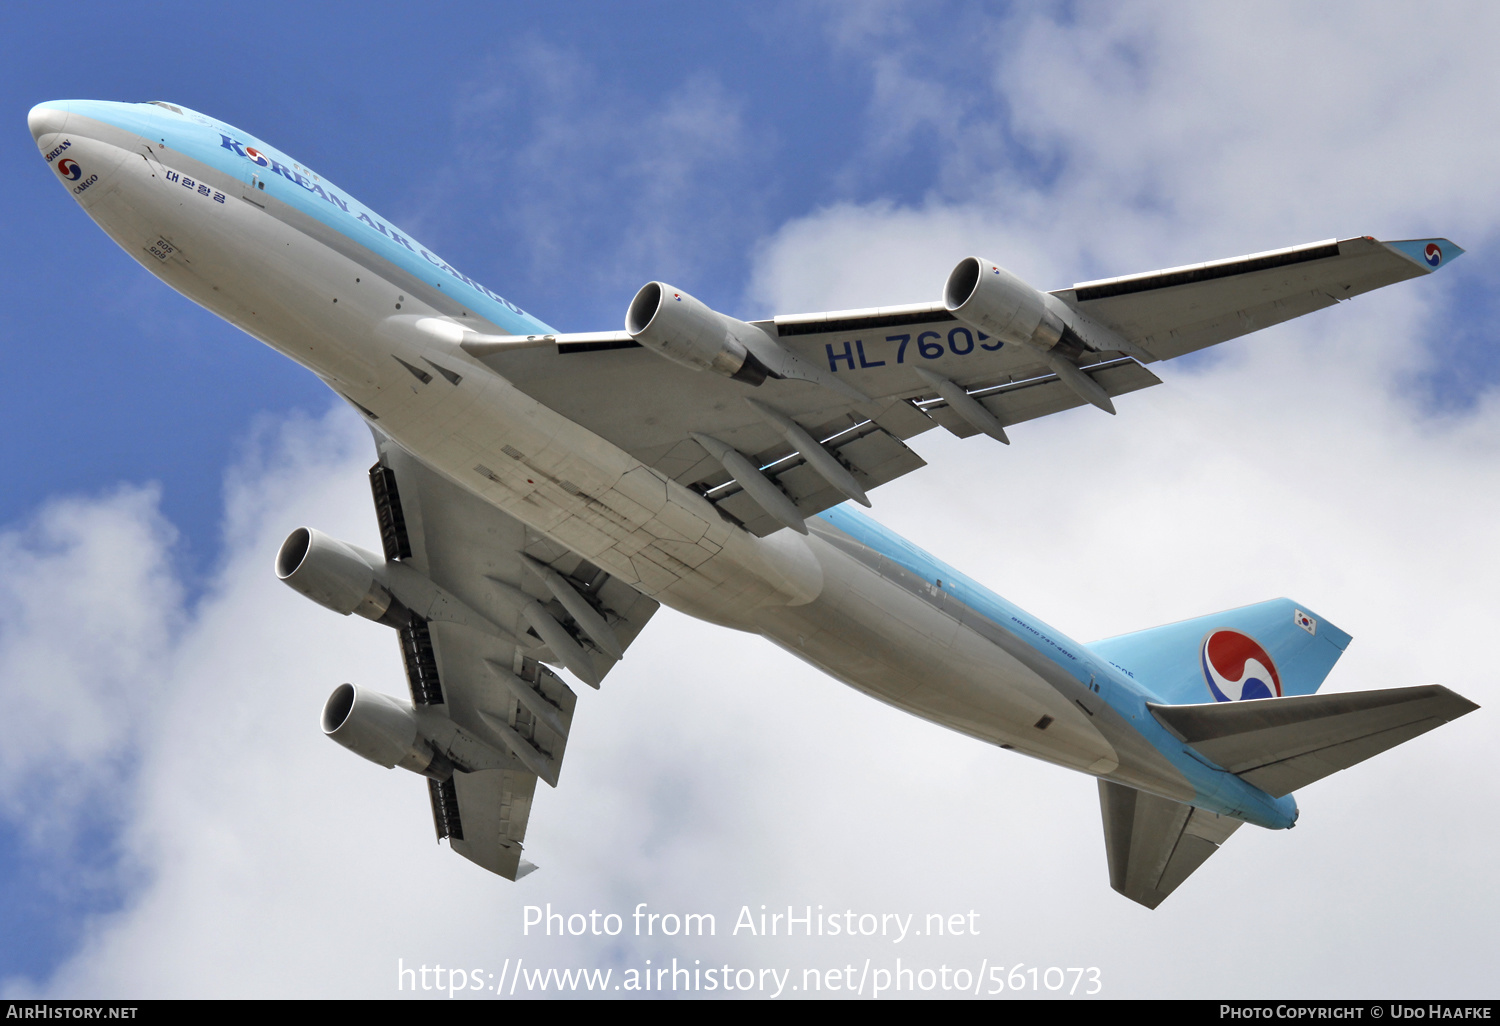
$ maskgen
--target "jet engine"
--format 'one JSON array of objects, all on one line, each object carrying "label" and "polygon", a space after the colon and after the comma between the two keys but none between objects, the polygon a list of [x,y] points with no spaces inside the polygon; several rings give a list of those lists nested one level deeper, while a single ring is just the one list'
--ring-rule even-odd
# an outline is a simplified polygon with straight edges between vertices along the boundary
[{"label": "jet engine", "polygon": [[376,577],[375,566],[385,562],[356,547],[311,528],[298,528],[289,535],[280,547],[276,560],[276,573],[279,578],[297,591],[321,605],[343,615],[357,613],[371,620],[399,628],[410,618],[403,606]]},{"label": "jet engine", "polygon": [[1057,301],[995,264],[977,257],[969,257],[959,263],[950,274],[944,288],[944,306],[959,320],[998,338],[1003,342],[1026,345],[1045,351],[1058,346],[1068,329],[1061,315],[1051,308]]},{"label": "jet engine", "polygon": [[[1060,380],[1086,401],[1111,414],[1115,412],[1107,391],[1078,367],[1079,356],[1104,348],[1116,348],[1140,357],[1150,355],[1113,335],[1108,346],[1096,344],[1105,335],[1097,326],[1086,323],[1057,298],[1034,288],[997,264],[972,256],[960,262],[951,272],[944,287],[944,307],[961,322],[1000,339],[1004,343],[1019,344],[1037,351]],[[1082,337],[1073,323],[1084,325],[1095,344]]]},{"label": "jet engine", "polygon": [[628,308],[625,324],[627,333],[640,344],[679,364],[698,370],[707,370],[754,385],[760,385],[768,375],[768,368],[738,336],[759,330],[752,325],[718,313],[687,293],[660,282],[650,282],[639,290]]},{"label": "jet engine", "polygon": [[325,704],[321,720],[323,732],[333,740],[359,755],[386,768],[398,766],[439,781],[448,779],[454,771],[451,761],[433,749],[421,735],[412,706],[394,698],[345,683],[336,688]]}]

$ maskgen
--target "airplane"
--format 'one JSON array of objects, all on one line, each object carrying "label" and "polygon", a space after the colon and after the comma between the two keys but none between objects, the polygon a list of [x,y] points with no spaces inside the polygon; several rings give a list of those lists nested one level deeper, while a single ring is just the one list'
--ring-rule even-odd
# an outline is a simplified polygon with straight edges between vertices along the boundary
[{"label": "airplane", "polygon": [[906,442],[932,428],[1007,443],[1011,425],[1086,405],[1113,414],[1117,397],[1161,382],[1150,366],[1438,269],[1464,252],[1448,240],[1340,239],[1041,291],[983,257],[963,258],[944,282],[941,302],[736,320],[662,281],[647,282],[628,304],[623,331],[560,332],[455,267],[324,177],[249,133],[178,104],[69,100],[36,105],[27,121],[46,164],[86,213],[135,260],[169,286],[312,371],[365,419],[377,449],[369,480],[384,551],[372,552],[306,527],[293,531],[274,556],[277,577],[324,608],[369,618],[395,630],[411,694],[398,698],[344,682],[326,700],[321,729],[337,743],[386,768],[399,766],[426,778],[437,839],[486,870],[515,881],[535,867],[521,856],[537,780],[556,787],[578,697],[558,669],[597,689],[662,603],[702,620],[757,634],[867,695],[981,741],[1097,777],[1110,886],[1154,909],[1244,823],[1284,830],[1297,822],[1296,790],[1478,708],[1442,685],[1317,694],[1350,637],[1307,605],[1282,598],[1081,645],[856,511],[874,488],[926,465]]}]

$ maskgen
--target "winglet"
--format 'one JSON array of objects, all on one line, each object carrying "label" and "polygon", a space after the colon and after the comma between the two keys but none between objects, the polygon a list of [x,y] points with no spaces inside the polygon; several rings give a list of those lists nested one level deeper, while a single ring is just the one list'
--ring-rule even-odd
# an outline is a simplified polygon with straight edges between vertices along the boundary
[{"label": "winglet", "polygon": [[1440,238],[1381,242],[1387,247],[1419,264],[1428,274],[1461,255],[1466,251],[1446,239]]}]

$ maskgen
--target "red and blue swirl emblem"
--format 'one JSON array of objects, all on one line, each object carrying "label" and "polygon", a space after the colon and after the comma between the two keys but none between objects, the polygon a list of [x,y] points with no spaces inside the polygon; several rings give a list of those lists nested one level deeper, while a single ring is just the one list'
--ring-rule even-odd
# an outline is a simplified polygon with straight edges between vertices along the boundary
[{"label": "red and blue swirl emblem", "polygon": [[1443,257],[1442,248],[1436,243],[1428,243],[1425,248],[1424,253],[1424,259],[1429,266],[1436,268],[1441,264]]},{"label": "red and blue swirl emblem", "polygon": [[80,166],[72,159],[64,158],[58,162],[56,166],[59,173],[70,181],[77,181],[81,176],[82,172]]},{"label": "red and blue swirl emblem", "polygon": [[1202,646],[1202,669],[1209,688],[1215,700],[1222,702],[1282,697],[1282,687],[1274,662],[1264,648],[1250,636],[1234,630],[1222,629],[1209,634]]},{"label": "red and blue swirl emblem", "polygon": [[262,153],[253,147],[246,147],[244,151],[246,156],[255,163],[263,167],[268,167],[271,161]]}]

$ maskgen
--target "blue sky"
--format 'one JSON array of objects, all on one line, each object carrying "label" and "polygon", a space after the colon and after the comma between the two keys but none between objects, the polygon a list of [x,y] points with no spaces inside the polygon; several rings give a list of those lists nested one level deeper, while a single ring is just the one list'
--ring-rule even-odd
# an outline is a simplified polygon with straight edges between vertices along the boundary
[{"label": "blue sky", "polygon": [[[1390,635],[1436,608],[1482,632],[1487,601],[1462,571],[1490,555],[1478,506],[1497,480],[1493,437],[1496,117],[1481,7],[1416,20],[1399,7],[1196,11],[1142,4],[1129,18],[1108,5],[864,4],[267,5],[210,9],[201,4],[8,8],[0,20],[0,92],[13,127],[0,144],[7,291],[0,326],[12,386],[0,410],[0,551],[12,556],[0,603],[0,696],[49,695],[0,775],[0,976],[17,993],[69,991],[53,974],[101,965],[88,986],[132,990],[124,938],[147,936],[148,912],[183,925],[191,894],[160,821],[172,745],[155,726],[184,715],[183,696],[235,675],[202,655],[257,639],[337,675],[365,658],[366,637],[336,623],[293,644],[279,607],[238,574],[269,565],[263,534],[310,505],[368,530],[357,468],[372,456],[312,376],[160,285],[105,237],[50,179],[23,125],[30,105],[61,97],[178,101],[267,138],[441,251],[446,259],[564,331],[616,327],[639,284],[662,277],[727,312],[749,315],[930,299],[953,261],[978,249],[1045,287],[1336,236],[1450,236],[1470,253],[1438,277],[1190,362],[1158,399],[1140,398],[1134,428],[1076,418],[1023,431],[999,470],[977,446],[929,440],[932,470],[876,499],[876,514],[1077,637],[1101,636],[1303,587],[1366,618],[1356,636]],[[714,637],[666,618],[652,629],[672,641],[640,662],[660,669],[685,758],[715,758],[702,723],[729,718],[672,676],[692,652],[718,666]],[[1365,671],[1408,670],[1412,678],[1346,679],[1344,689],[1441,679],[1468,694],[1483,681],[1449,636],[1426,635],[1402,650],[1370,649]],[[725,871],[774,895],[828,886],[831,844],[811,812],[761,809],[780,845],[805,836],[807,872],[759,878],[767,853]],[[817,691],[820,713],[866,726],[881,743],[945,753],[957,739],[840,693]],[[688,864],[738,829],[709,812],[645,817],[636,852],[674,852]],[[963,775],[1053,798],[1053,769],[992,767],[982,751],[957,755]],[[1103,877],[1096,813],[1075,781],[1067,795],[1090,885]],[[577,869],[592,900],[662,894],[662,875],[605,875]],[[1317,537],[1305,550],[1227,555],[1298,531]],[[707,733],[768,773],[787,771],[739,737]],[[805,672],[773,653],[765,671],[801,697]],[[676,762],[640,783],[681,804]],[[1000,841],[979,827],[943,843],[983,854]],[[629,744],[611,734],[598,740],[600,781]],[[1463,936],[1440,895],[1423,928]],[[1426,993],[1450,993],[1457,977],[1422,962]],[[1107,585],[1081,588],[1073,562],[1110,568]],[[919,793],[935,783],[916,770],[882,785]],[[318,740],[303,709],[284,751]],[[757,680],[724,701],[753,718]],[[1425,768],[1445,788],[1477,762]],[[253,985],[224,973],[207,992],[254,993]],[[349,770],[374,801],[396,784]],[[828,788],[847,786],[834,762],[809,769]],[[1186,968],[1139,991],[1180,994]],[[381,640],[370,674],[394,671],[394,652]],[[291,981],[263,992],[321,993],[317,981]],[[1454,729],[1454,752],[1494,737]],[[1478,547],[1429,554],[1402,529],[1428,542]],[[1040,841],[1013,864],[1031,866],[1053,851]],[[1357,991],[1366,978],[1352,969],[1327,980]],[[1390,568],[1383,585],[1360,576],[1367,564]],[[247,746],[244,773],[270,773]],[[617,730],[643,713],[612,707]],[[1112,909],[1098,923],[1137,928]],[[155,977],[144,993],[183,992]],[[93,703],[81,727],[70,699]],[[1074,533],[1036,538],[1038,522]],[[1380,513],[1344,502],[1370,494]],[[1366,776],[1377,795],[1400,784]]]}]

